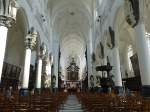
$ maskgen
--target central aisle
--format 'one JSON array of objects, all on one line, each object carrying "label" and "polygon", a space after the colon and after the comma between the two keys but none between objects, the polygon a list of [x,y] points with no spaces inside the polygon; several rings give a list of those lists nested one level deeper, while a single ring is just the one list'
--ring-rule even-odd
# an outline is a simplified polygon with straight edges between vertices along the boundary
[{"label": "central aisle", "polygon": [[83,107],[82,109],[82,104],[80,103],[79,102],[76,96],[74,95],[69,95],[65,103],[61,105],[60,110],[59,108],[59,112],[84,112]]}]

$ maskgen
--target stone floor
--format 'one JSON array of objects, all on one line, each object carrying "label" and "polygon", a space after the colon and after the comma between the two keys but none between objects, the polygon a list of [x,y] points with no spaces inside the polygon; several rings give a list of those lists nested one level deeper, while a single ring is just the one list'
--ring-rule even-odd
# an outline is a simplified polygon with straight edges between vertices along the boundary
[{"label": "stone floor", "polygon": [[76,96],[74,95],[69,95],[65,103],[60,106],[59,112],[84,112],[84,110],[81,103],[80,104]]}]

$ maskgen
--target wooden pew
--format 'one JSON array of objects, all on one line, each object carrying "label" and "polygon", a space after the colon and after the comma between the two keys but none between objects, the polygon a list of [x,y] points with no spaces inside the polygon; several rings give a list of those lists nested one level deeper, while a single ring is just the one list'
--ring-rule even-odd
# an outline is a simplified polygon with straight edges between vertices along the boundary
[{"label": "wooden pew", "polygon": [[26,96],[21,97],[17,92],[15,93],[14,91],[14,95],[15,99],[14,98],[13,102],[7,101],[4,99],[2,94],[0,92],[0,112],[2,111],[3,112],[14,112],[12,111],[19,112],[36,112],[34,111],[39,112],[57,112],[60,104],[63,103],[63,102],[67,96],[67,94],[63,93],[59,93],[59,92],[54,94],[54,93],[47,92],[40,94],[30,95],[26,97]]}]

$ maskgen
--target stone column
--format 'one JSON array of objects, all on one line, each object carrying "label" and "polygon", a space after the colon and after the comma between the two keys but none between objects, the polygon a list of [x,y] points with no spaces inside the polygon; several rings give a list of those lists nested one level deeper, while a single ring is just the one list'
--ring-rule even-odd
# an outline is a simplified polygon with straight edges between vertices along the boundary
[{"label": "stone column", "polygon": [[114,49],[113,47],[113,69],[115,70],[114,73],[115,73],[114,76],[115,87],[117,91],[118,94],[122,95],[123,93],[122,79],[121,74],[120,61],[119,50],[116,46]]},{"label": "stone column", "polygon": [[39,55],[38,60],[37,66],[36,79],[36,88],[39,92],[41,88],[41,81],[42,67],[42,59]]},{"label": "stone column", "polygon": [[53,92],[57,92],[58,90],[58,70],[59,66],[58,68],[59,64],[58,60],[59,58],[59,44],[57,40],[54,45],[55,46],[54,49],[55,47],[54,54],[54,75],[53,73],[52,77],[51,81],[52,79],[52,84]]},{"label": "stone column", "polygon": [[88,39],[87,37],[87,41],[86,44],[87,42],[86,48],[87,46],[87,65],[88,79],[88,87],[89,91],[90,89],[93,85],[94,79],[94,75],[92,70],[93,66],[92,63],[93,65],[92,60],[93,46],[93,37],[92,39],[93,35],[92,32],[92,28],[90,28],[89,35]]},{"label": "stone column", "polygon": [[51,82],[51,69],[50,60],[48,52],[46,52],[46,54],[43,60],[43,72],[42,76],[43,74],[42,78],[43,76],[42,82],[43,88],[50,90]]},{"label": "stone column", "polygon": [[24,68],[23,77],[22,81],[23,81],[21,86],[20,93],[21,96],[27,96],[28,94],[28,88],[29,80],[30,66],[31,54],[31,50],[34,49],[34,48],[36,44],[37,32],[36,33],[32,27],[31,29],[28,33],[25,40],[25,44],[26,48],[25,53],[25,57]]},{"label": "stone column", "polygon": [[0,0],[0,43],[1,41],[0,47],[1,51],[0,52],[0,82],[1,84],[1,79],[2,73],[3,63],[5,54],[5,50],[7,37],[8,28],[12,26],[12,25],[15,21],[16,20],[17,6],[15,1],[13,0]]},{"label": "stone column", "polygon": [[92,53],[90,53],[90,48],[87,44],[87,55],[86,53],[87,57],[87,65],[88,79],[88,87],[89,91],[92,86],[92,83],[90,82],[94,81],[94,78],[90,78],[93,77],[92,70]]},{"label": "stone column", "polygon": [[36,73],[36,88],[37,92],[41,93],[39,92],[41,92],[41,85],[42,71],[42,67],[43,63],[42,60],[44,59],[46,52],[46,47],[44,43],[42,43],[41,47],[40,45],[40,50],[38,56],[37,70]]},{"label": "stone column", "polygon": [[135,37],[136,45],[138,56],[140,70],[142,85],[142,92],[141,92],[144,97],[150,97],[150,66],[150,59],[149,50],[148,41],[147,43],[148,38],[145,35],[146,31],[145,33],[144,19],[143,17],[144,11],[143,2],[145,1],[141,0],[137,0],[133,2],[132,4],[130,0],[126,0],[125,3],[125,13],[126,19],[129,25],[133,28],[134,28],[135,32]]},{"label": "stone column", "polygon": [[136,40],[135,38],[137,50],[139,63],[141,77],[142,87],[142,95],[145,96],[146,96],[150,97],[150,59],[149,50],[148,41],[147,43],[148,39],[145,35],[145,27],[143,23],[139,23],[135,28],[135,32]]}]

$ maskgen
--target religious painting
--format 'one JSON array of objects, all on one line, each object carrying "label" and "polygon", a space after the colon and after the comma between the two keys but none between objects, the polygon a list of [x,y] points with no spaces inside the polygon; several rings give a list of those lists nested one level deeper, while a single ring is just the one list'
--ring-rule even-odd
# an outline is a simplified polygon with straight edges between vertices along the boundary
[{"label": "religious painting", "polygon": [[7,64],[7,69],[5,77],[6,75],[6,77],[10,77],[11,69],[12,66],[9,64]]},{"label": "religious painting", "polygon": [[5,61],[3,64],[2,77],[5,77],[7,69],[7,63]]},{"label": "religious painting", "polygon": [[16,78],[17,71],[17,67],[16,66],[12,66],[11,69],[11,75],[10,73],[11,76],[9,77]]},{"label": "religious painting", "polygon": [[134,72],[135,76],[140,76],[140,72],[139,65],[138,57],[137,53],[132,56],[130,58]]},{"label": "religious painting", "polygon": [[20,67],[17,67],[16,73],[16,77],[18,80],[20,75],[21,69]]}]

